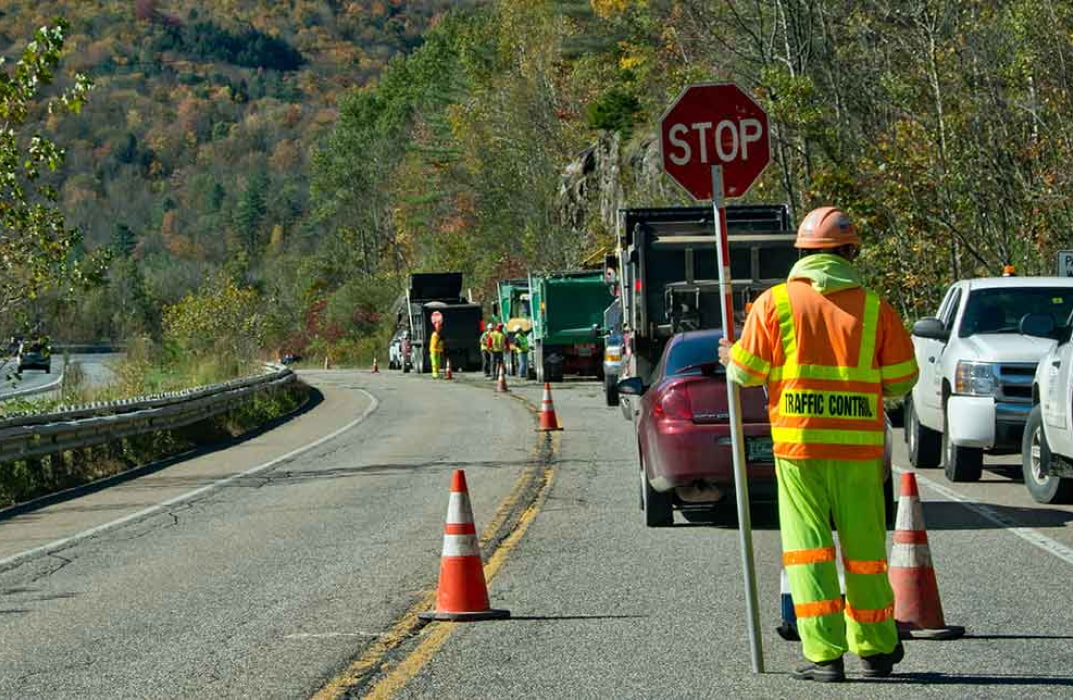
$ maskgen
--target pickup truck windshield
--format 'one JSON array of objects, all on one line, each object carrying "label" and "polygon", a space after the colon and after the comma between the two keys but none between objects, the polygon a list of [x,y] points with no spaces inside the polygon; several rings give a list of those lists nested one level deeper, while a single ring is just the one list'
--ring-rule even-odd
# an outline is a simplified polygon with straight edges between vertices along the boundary
[{"label": "pickup truck windshield", "polygon": [[970,293],[957,335],[963,338],[978,334],[1018,333],[1020,320],[1026,314],[1048,314],[1053,317],[1056,327],[1066,327],[1073,307],[1073,288],[1035,287],[1018,288],[996,288],[976,290]]}]

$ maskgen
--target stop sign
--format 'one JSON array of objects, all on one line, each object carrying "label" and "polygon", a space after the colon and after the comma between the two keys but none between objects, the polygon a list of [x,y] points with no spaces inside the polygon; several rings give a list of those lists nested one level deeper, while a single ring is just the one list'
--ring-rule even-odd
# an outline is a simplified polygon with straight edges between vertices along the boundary
[{"label": "stop sign", "polygon": [[768,116],[753,99],[733,83],[687,86],[663,115],[660,126],[661,151],[664,170],[697,200],[712,199],[712,166],[723,165],[724,198],[742,197],[762,172],[770,160]]}]

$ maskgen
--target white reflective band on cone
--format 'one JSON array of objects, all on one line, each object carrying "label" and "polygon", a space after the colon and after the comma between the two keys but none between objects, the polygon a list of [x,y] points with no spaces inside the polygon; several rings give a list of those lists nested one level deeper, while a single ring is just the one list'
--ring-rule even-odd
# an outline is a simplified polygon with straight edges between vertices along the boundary
[{"label": "white reflective band on cone", "polygon": [[447,557],[455,557],[480,556],[479,546],[475,535],[470,534],[468,535],[445,535],[442,556]]},{"label": "white reflective band on cone", "polygon": [[473,523],[472,511],[468,493],[451,492],[449,496],[449,505],[446,520],[446,524],[450,525],[455,524],[466,524]]},{"label": "white reflective band on cone", "polygon": [[900,499],[898,509],[896,521],[896,530],[912,530],[923,529],[924,525],[924,521],[921,502],[918,497],[904,497]]},{"label": "white reflective band on cone", "polygon": [[889,568],[933,568],[929,545],[925,544],[901,544],[895,543],[892,548],[889,563]]}]

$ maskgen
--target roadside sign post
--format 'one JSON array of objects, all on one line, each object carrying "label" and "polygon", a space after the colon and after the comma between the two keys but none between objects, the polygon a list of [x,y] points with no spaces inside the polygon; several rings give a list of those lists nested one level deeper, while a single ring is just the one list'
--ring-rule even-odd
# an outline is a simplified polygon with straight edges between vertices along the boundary
[{"label": "roadside sign post", "polygon": [[1057,276],[1064,277],[1073,277],[1073,250],[1060,250],[1057,254]]},{"label": "roadside sign post", "polygon": [[[732,343],[735,339],[732,278],[724,198],[742,197],[770,161],[770,154],[767,116],[759,105],[734,84],[688,86],[661,118],[661,146],[664,170],[697,200],[712,199],[721,295],[721,315],[725,338]],[[753,551],[751,517],[741,414],[740,386],[728,380],[727,387],[735,485],[752,667],[754,673],[764,673],[764,664]]]}]

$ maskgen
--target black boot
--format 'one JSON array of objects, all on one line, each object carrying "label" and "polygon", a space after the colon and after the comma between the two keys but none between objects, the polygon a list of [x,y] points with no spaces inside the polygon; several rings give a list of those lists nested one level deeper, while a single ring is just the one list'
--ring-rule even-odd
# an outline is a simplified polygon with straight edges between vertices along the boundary
[{"label": "black boot", "polygon": [[843,658],[839,658],[832,660],[820,662],[812,662],[793,671],[791,675],[794,679],[801,680],[813,680],[821,682],[842,682],[845,678]]},{"label": "black boot", "polygon": [[900,640],[891,652],[873,655],[861,658],[863,669],[863,675],[868,678],[882,678],[890,676],[894,666],[904,658],[904,647]]}]

